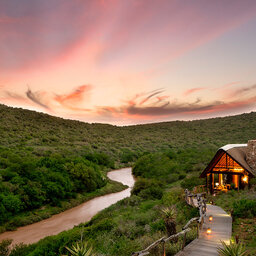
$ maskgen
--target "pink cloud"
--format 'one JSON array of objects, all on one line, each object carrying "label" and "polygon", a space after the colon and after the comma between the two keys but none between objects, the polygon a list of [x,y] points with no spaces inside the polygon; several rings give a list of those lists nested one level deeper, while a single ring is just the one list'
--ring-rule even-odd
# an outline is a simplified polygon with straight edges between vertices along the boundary
[{"label": "pink cloud", "polygon": [[203,90],[207,89],[206,88],[198,87],[196,88],[189,89],[184,92],[184,95],[187,96],[196,92]]},{"label": "pink cloud", "polygon": [[6,16],[4,15],[5,16],[0,16],[0,23],[13,23],[19,21],[19,19],[11,17]]},{"label": "pink cloud", "polygon": [[84,98],[84,94],[87,93],[88,95],[89,91],[90,93],[91,87],[90,85],[82,85],[77,88],[72,92],[68,94],[64,95],[56,95],[55,100],[60,103],[63,104],[76,104],[81,102]]},{"label": "pink cloud", "polygon": [[[98,107],[97,114],[103,116],[107,116],[110,118],[138,120],[151,120],[151,121],[178,116],[187,116],[194,115],[198,117],[202,116],[205,114],[213,114],[217,115],[223,113],[235,111],[243,111],[256,105],[256,96],[247,96],[242,99],[240,97],[248,92],[252,92],[256,93],[256,85],[252,85],[244,88],[236,89],[232,92],[241,96],[229,101],[217,100],[208,102],[199,98],[194,102],[190,103],[186,102],[170,101],[168,96],[162,96],[160,95],[164,90],[158,90],[145,94],[138,94],[130,100],[126,101],[126,104],[116,107]],[[201,90],[194,90],[190,93],[195,93]],[[157,101],[160,97],[161,101]]]},{"label": "pink cloud", "polygon": [[82,108],[76,107],[78,105],[82,103],[86,96],[88,98],[89,95],[91,90],[91,86],[89,85],[82,85],[77,88],[72,92],[68,94],[64,95],[56,95],[54,98],[54,100],[64,107],[74,111],[91,111],[91,110],[86,108]]},{"label": "pink cloud", "polygon": [[[228,100],[217,100],[207,101],[203,99],[198,99],[193,102],[170,100],[169,96],[163,94],[165,89],[158,89],[153,91],[135,94],[136,95],[119,106],[97,106],[90,108],[83,108],[79,106],[83,103],[84,96],[87,96],[92,87],[86,84],[75,89],[70,93],[62,95],[56,95],[45,92],[38,91],[34,92],[29,89],[27,91],[23,96],[12,92],[5,92],[5,97],[0,98],[1,101],[10,102],[11,99],[16,102],[27,104],[29,100],[38,106],[44,109],[49,113],[61,114],[65,113],[65,117],[68,114],[71,119],[74,116],[80,116],[80,118],[100,118],[108,122],[112,122],[118,120],[144,120],[148,121],[163,120],[167,118],[172,118],[180,116],[187,117],[193,115],[198,118],[201,116],[212,114],[217,115],[224,113],[235,111],[245,111],[255,106],[256,102],[256,85],[253,85],[241,88],[233,88],[233,93],[237,95],[236,99]],[[199,92],[197,90],[192,93]]]}]

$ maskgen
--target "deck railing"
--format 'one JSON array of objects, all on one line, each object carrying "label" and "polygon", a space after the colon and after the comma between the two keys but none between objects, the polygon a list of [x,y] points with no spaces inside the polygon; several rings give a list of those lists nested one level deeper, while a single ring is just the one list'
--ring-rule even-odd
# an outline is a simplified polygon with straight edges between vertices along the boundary
[{"label": "deck railing", "polygon": [[[204,218],[206,215],[206,199],[205,201],[206,194],[205,192],[196,194],[194,194],[190,193],[186,188],[185,193],[185,199],[188,204],[199,209],[199,217],[197,217],[190,219],[182,229],[182,231],[168,237],[163,237],[157,240],[148,246],[146,249],[136,252],[133,253],[132,256],[140,256],[149,255],[151,250],[155,248],[160,245],[162,245],[162,251],[164,256],[165,256],[165,247],[166,243],[175,240],[177,240],[178,237],[183,236],[183,240],[182,249],[183,250],[186,244],[186,234],[192,229],[189,227],[192,223],[197,222],[197,237],[199,237],[199,231],[202,227],[203,221],[204,223]],[[196,199],[196,202],[194,202],[194,199]]]}]

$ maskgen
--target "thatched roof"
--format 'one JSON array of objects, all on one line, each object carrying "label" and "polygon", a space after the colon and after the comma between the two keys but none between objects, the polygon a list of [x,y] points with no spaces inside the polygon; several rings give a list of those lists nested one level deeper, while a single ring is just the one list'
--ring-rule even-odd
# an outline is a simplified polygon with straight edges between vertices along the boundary
[{"label": "thatched roof", "polygon": [[229,144],[220,148],[217,152],[214,157],[200,176],[201,178],[206,177],[206,175],[216,164],[225,153],[227,154],[247,171],[254,177],[256,176],[256,171],[251,168],[248,164],[246,160],[246,152],[247,144]]}]

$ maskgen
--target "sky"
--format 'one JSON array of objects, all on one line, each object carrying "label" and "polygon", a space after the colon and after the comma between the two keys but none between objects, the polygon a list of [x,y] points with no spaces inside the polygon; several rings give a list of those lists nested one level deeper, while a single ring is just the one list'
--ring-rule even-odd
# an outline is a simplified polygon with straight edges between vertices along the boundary
[{"label": "sky", "polygon": [[119,0],[0,0],[0,103],[10,106],[45,112],[51,115],[88,122],[98,122],[119,125],[126,125],[178,120],[189,120],[239,114],[256,110],[256,0],[248,0]]}]

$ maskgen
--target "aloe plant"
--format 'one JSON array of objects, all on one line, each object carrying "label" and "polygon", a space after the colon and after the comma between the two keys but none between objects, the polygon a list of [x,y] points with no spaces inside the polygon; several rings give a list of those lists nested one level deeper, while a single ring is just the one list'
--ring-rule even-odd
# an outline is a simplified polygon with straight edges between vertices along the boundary
[{"label": "aloe plant", "polygon": [[223,247],[218,247],[218,255],[221,256],[244,256],[248,255],[248,252],[245,247],[242,243],[237,243],[230,241],[230,243],[229,245],[222,241],[221,240],[222,246]]},{"label": "aloe plant", "polygon": [[92,247],[88,247],[88,243],[86,242],[79,241],[70,248],[69,247],[65,247],[71,254],[73,256],[96,256],[96,255],[92,253]]},{"label": "aloe plant", "polygon": [[175,209],[172,207],[167,207],[163,209],[162,210],[162,214],[163,212],[165,225],[167,232],[168,236],[172,236],[170,235],[176,234],[176,220],[175,222],[176,214]]}]

